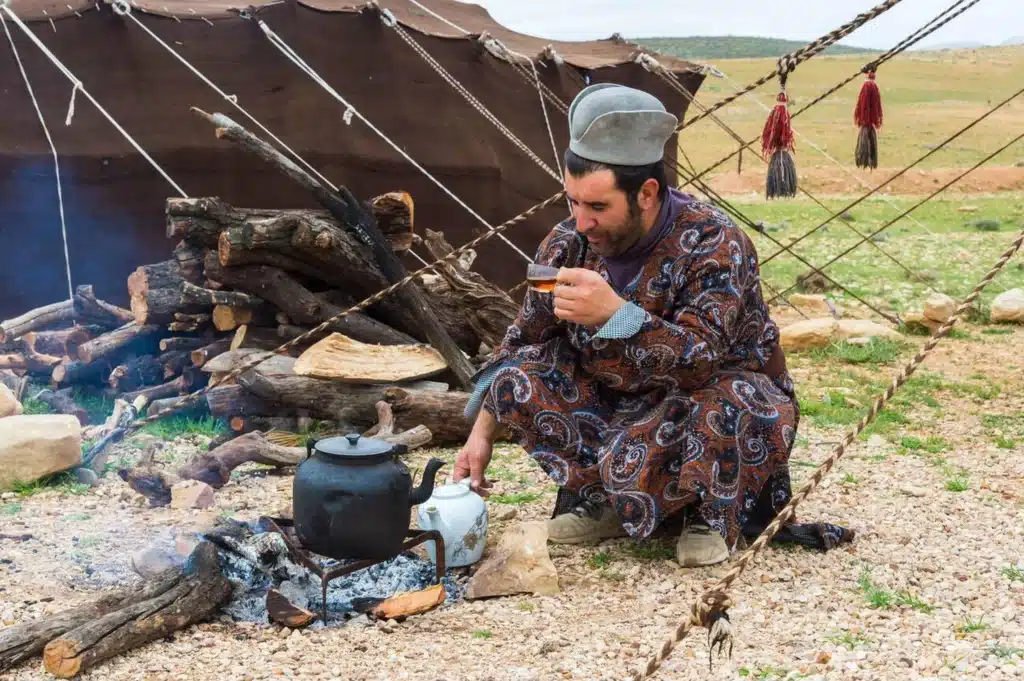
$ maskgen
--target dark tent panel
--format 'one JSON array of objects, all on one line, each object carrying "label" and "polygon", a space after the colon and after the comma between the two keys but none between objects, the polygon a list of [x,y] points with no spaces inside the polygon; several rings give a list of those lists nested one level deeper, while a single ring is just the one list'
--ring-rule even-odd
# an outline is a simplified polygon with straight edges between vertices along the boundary
[{"label": "dark tent panel", "polygon": [[[246,19],[228,2],[133,2],[134,15],[326,177],[364,198],[398,189],[410,191],[416,203],[416,227],[441,230],[456,247],[487,229],[357,119],[345,123],[345,108],[275,48],[257,25],[261,18],[355,108],[493,226],[558,192],[560,186],[468,103],[367,6],[323,1],[265,4]],[[189,196],[218,196],[235,205],[274,208],[315,206],[312,198],[258,159],[216,139],[211,125],[190,111],[190,106],[225,114],[266,139],[266,135],[128,18],[117,16],[107,4],[14,0],[12,8],[96,99]],[[126,278],[137,266],[166,259],[175,245],[165,238],[164,205],[177,192],[79,91],[71,126],[64,125],[72,92],[71,83],[16,25],[7,23],[58,151],[74,284],[93,284],[99,296],[127,306]],[[6,39],[0,49],[0,177],[0,320],[67,297],[67,290],[52,154]],[[486,49],[476,35],[467,37],[409,2],[383,3],[409,32],[440,63],[553,169],[557,166],[535,86]],[[682,118],[688,102],[660,79],[632,61],[637,48],[618,39],[580,43],[550,42],[512,32],[496,24],[481,7],[447,0],[424,3],[462,28],[501,39],[510,49],[537,59],[549,44],[561,61],[546,59],[537,66],[543,80],[566,104],[588,82],[617,82],[649,89]],[[507,289],[522,280],[526,263],[505,244],[494,238],[481,248],[475,269]],[[541,238],[567,210],[560,202],[538,216],[505,234],[531,256]],[[664,57],[688,90],[695,93],[704,78],[698,66]],[[547,107],[560,155],[568,140],[564,115]]]}]

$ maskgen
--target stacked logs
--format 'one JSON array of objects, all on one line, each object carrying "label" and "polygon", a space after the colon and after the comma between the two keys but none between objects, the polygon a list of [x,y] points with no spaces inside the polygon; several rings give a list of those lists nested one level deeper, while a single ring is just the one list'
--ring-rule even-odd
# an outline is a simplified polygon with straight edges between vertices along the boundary
[{"label": "stacked logs", "polygon": [[[97,299],[89,286],[79,286],[73,301],[49,305],[0,324],[0,369],[48,382],[51,388],[33,395],[60,413],[75,414],[85,426],[89,416],[72,399],[72,388],[83,388],[132,403],[148,405],[148,414],[171,413],[180,396],[208,386],[212,377],[229,372],[250,350],[273,351],[389,285],[371,251],[326,210],[279,210],[239,208],[215,198],[173,198],[166,201],[167,237],[177,243],[169,260],[139,267],[127,279],[130,310]],[[291,370],[295,357],[335,332],[362,344],[411,346],[429,342],[415,315],[393,295],[366,309],[346,316],[282,354],[193,401],[184,413],[193,416],[210,414],[229,423],[235,432],[301,429],[304,419],[325,419],[351,427],[370,427],[377,423],[376,403],[384,399],[394,406],[396,421],[429,427],[436,443],[464,438],[469,427],[456,413],[468,398],[464,392],[446,392],[448,375],[432,376],[436,381],[369,385],[296,375]],[[449,261],[416,283],[459,350],[472,359],[499,343],[517,311],[515,303],[503,292],[472,271],[472,252],[457,261]],[[424,240],[413,233],[413,202],[406,192],[391,192],[367,202],[379,229],[397,254],[421,241],[435,259],[452,253],[440,232],[427,231]],[[221,365],[210,364],[224,354]]]}]

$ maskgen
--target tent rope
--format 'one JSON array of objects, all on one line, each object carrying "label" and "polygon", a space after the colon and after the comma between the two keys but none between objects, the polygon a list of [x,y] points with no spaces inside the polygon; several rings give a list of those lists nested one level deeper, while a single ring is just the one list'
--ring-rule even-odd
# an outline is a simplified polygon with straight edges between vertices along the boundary
[{"label": "tent rope", "polygon": [[[652,56],[644,65],[648,70],[657,74],[674,89],[696,105],[700,106],[674,74],[666,69]],[[918,280],[934,292],[939,293],[925,278],[910,268],[873,241],[868,241],[872,246],[902,269],[905,273]],[[798,190],[827,212],[831,211],[826,204],[801,185]],[[727,124],[714,115],[713,119],[739,142],[743,142],[742,138]],[[860,237],[865,236],[852,225],[843,220],[844,225]],[[767,165],[767,161],[760,154],[755,154],[760,161]],[[783,246],[783,249],[795,255],[790,246]],[[770,111],[759,99],[754,98],[757,103]],[[753,222],[746,219],[749,224],[753,226]]]},{"label": "tent rope", "polygon": [[[129,18],[140,28],[187,68],[201,81],[212,89],[278,144],[280,148],[288,153],[298,162],[323,182],[337,192],[339,188],[308,162],[298,153],[272,132],[239,103],[237,95],[227,93],[136,17],[132,13],[132,8],[127,0],[114,0],[112,8],[115,15]],[[410,248],[408,252],[422,263],[427,264],[425,260]]]},{"label": "tent rope", "polygon": [[213,380],[204,388],[182,396],[160,414],[148,416],[132,423],[127,429],[133,430],[150,422],[160,419],[181,408],[203,395],[213,388],[230,381],[263,362],[269,357],[286,351],[297,345],[306,341],[327,330],[339,320],[373,305],[408,283],[432,270],[445,261],[454,260],[460,255],[487,240],[526,220],[561,199],[566,193],[562,190],[507,221],[489,232],[483,234],[428,265],[413,272],[401,280],[328,319],[312,329],[272,350],[265,356],[254,359]]},{"label": "tent rope", "polygon": [[[355,115],[385,142],[483,225],[492,233],[497,229],[461,199],[403,149],[365,117],[350,103],[346,100],[311,67],[281,38],[263,21],[259,20],[258,25],[270,42],[283,54],[333,97],[346,107],[346,115]],[[528,262],[533,262],[532,258],[516,245],[499,232],[496,235],[508,244]]]},{"label": "tent rope", "polygon": [[[69,300],[73,301],[74,297],[70,259],[59,161],[59,156],[29,78],[21,61],[20,56],[4,15],[0,12],[0,19],[25,85],[37,114],[41,126],[51,149],[54,163],[59,213]],[[72,89],[72,107],[74,95],[78,88],[77,86]],[[70,112],[67,120],[69,125],[71,115]]]},{"label": "tent rope", "polygon": [[[8,16],[43,53],[73,85],[73,93],[80,90],[98,110],[180,195],[184,198],[189,197],[163,169],[92,95],[75,75],[62,63],[20,19],[10,6],[11,0],[0,0],[0,12],[5,12]],[[73,96],[72,106],[69,110],[68,122],[73,114]]]},{"label": "tent rope", "polygon": [[807,45],[790,54],[785,55],[779,59],[777,68],[743,89],[716,103],[700,114],[676,126],[677,132],[701,120],[778,76],[784,88],[786,75],[800,64],[815,56],[828,47],[852,33],[866,23],[876,18],[901,2],[903,0],[886,0],[865,13],[858,14],[854,19]]},{"label": "tent rope", "polygon": [[[868,240],[883,232],[908,214],[926,203],[940,193],[996,156],[1012,146],[1024,138],[1023,132],[1009,142],[987,156],[977,163],[937,189],[925,198],[909,208],[894,219],[889,221],[877,230],[842,252],[816,270],[820,272],[844,257]],[[796,288],[798,284],[793,284],[777,295],[782,295]],[[769,304],[776,299],[768,300]]]},{"label": "tent rope", "polygon": [[[380,12],[382,22],[394,30],[401,39],[407,44],[439,75],[475,109],[496,127],[499,131],[557,182],[561,182],[561,175],[557,173],[549,166],[534,152],[460,82],[453,76],[424,48],[401,27],[397,20],[389,9],[377,6]],[[376,0],[371,0],[371,4],[377,5]]]},{"label": "tent rope", "polygon": [[[855,207],[878,192],[885,187],[961,136],[1022,94],[1024,89],[1022,88],[959,130],[922,156],[887,179],[862,196],[846,205],[823,222],[789,244],[790,247],[794,246],[821,229],[839,216]],[[783,251],[777,251],[762,261],[762,265],[767,263],[783,253]],[[883,227],[884,229],[893,224],[896,220]],[[909,213],[905,211],[897,220]],[[970,172],[978,166],[966,171]],[[952,181],[958,181],[959,177]]]},{"label": "tent rope", "polygon": [[906,382],[943,337],[947,335],[963,314],[1024,244],[1024,229],[966,298],[961,301],[953,314],[939,327],[893,380],[883,394],[877,397],[869,410],[845,436],[827,459],[820,464],[807,482],[747,549],[739,556],[734,565],[722,578],[695,601],[688,617],[680,620],[671,636],[665,640],[657,653],[648,659],[644,669],[630,677],[634,681],[642,681],[653,676],[679,643],[696,625],[708,629],[711,650],[717,642],[720,652],[722,644],[732,639],[726,612],[731,604],[728,593],[733,584],[789,520],[793,515],[797,506],[807,498],[855,440],[876,417],[888,402]]},{"label": "tent rope", "polygon": [[[824,92],[808,103],[790,114],[790,118],[794,119],[814,106],[837,92],[854,80],[866,73],[877,68],[944,26],[981,0],[972,0],[971,3],[945,19],[935,23],[936,19],[933,19],[877,59],[866,64],[860,69],[828,90]],[[726,163],[752,145],[760,142],[761,136],[759,135],[717,161],[699,173],[696,178],[702,178]],[[746,90],[755,89],[756,85]]]}]

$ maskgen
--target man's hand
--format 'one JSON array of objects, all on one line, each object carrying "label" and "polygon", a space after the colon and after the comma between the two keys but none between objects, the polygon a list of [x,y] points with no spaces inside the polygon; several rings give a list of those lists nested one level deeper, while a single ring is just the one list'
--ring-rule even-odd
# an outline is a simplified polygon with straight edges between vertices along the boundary
[{"label": "man's hand", "polygon": [[488,438],[472,433],[458,454],[455,462],[453,480],[457,482],[469,476],[470,480],[470,489],[483,497],[487,497],[492,483],[485,480],[484,475],[492,457],[493,445]]},{"label": "man's hand", "polygon": [[554,313],[558,318],[590,327],[601,327],[626,303],[612,288],[598,272],[582,268],[560,268],[553,294]]}]

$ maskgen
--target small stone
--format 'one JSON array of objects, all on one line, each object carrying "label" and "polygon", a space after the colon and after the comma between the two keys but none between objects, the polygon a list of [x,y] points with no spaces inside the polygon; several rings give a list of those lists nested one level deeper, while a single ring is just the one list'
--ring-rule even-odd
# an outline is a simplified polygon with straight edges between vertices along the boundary
[{"label": "small stone", "polygon": [[819,651],[815,657],[815,663],[824,665],[829,663],[832,659],[832,655],[826,651]]},{"label": "small stone", "polygon": [[851,345],[862,346],[866,346],[870,344],[871,340],[869,337],[854,337],[852,338],[848,338],[846,342]]},{"label": "small stone", "polygon": [[208,508],[214,506],[214,490],[206,483],[194,480],[185,480],[172,486],[171,490],[172,496],[171,507],[177,509]]},{"label": "small stone", "polygon": [[1024,323],[1024,288],[1015,288],[1002,293],[995,298],[992,303],[990,312],[992,322]]},{"label": "small stone", "polygon": [[880,435],[875,434],[875,435],[870,436],[867,442],[867,445],[872,448],[881,448],[885,446],[886,442],[885,438]]},{"label": "small stone", "polygon": [[926,299],[923,312],[924,316],[930,320],[941,323],[946,321],[955,312],[957,305],[956,301],[949,296],[941,293],[934,293]]},{"label": "small stone", "polygon": [[515,519],[518,515],[518,508],[509,508],[496,515],[496,519],[500,521],[509,521]]},{"label": "small stone", "polygon": [[78,482],[92,487],[96,485],[98,481],[98,476],[94,471],[88,468],[81,467],[73,469],[73,474]]},{"label": "small stone", "polygon": [[394,632],[394,628],[392,623],[387,620],[378,620],[376,623],[376,628],[382,632],[390,634]]},{"label": "small stone", "polygon": [[900,492],[908,496],[920,498],[921,497],[926,497],[927,491],[921,488],[907,485],[900,487]]}]

